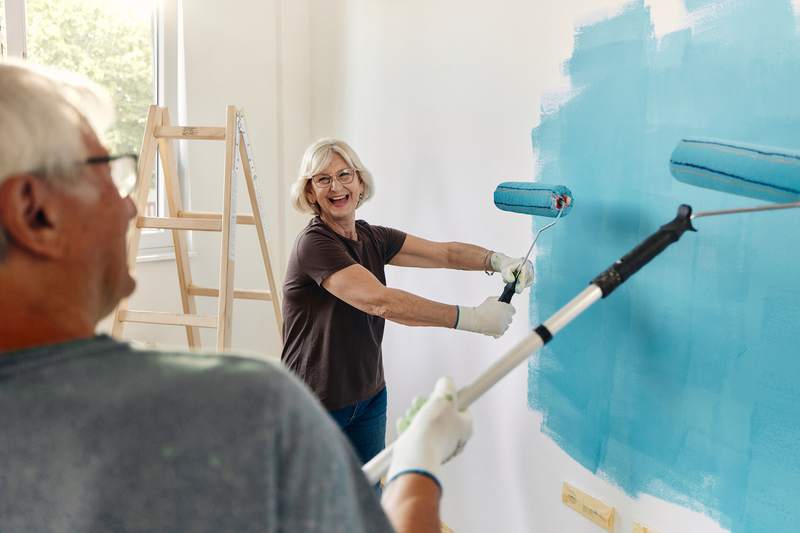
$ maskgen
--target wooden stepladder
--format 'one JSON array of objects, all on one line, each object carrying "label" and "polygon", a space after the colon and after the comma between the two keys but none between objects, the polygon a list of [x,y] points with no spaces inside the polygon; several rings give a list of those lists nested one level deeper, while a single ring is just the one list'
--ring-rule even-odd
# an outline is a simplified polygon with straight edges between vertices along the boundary
[{"label": "wooden stepladder", "polygon": [[[243,114],[233,106],[227,106],[227,118],[225,127],[191,127],[171,125],[168,111],[165,107],[150,106],[137,170],[139,178],[134,198],[139,214],[131,225],[128,236],[128,259],[130,271],[135,270],[141,230],[145,228],[170,229],[172,234],[183,313],[128,310],[128,300],[121,301],[114,314],[112,336],[120,338],[126,322],[184,326],[190,348],[200,348],[199,328],[217,328],[216,350],[230,349],[232,330],[233,298],[271,301],[280,339],[282,332],[282,320],[280,304],[271,264],[265,225],[265,212],[259,183],[255,170]],[[225,141],[225,152],[222,213],[183,211],[175,156],[171,145],[173,139]],[[219,288],[197,286],[192,280],[186,240],[182,230],[222,232]],[[255,225],[269,290],[234,290],[236,225]],[[167,217],[154,217],[144,216],[153,174],[157,151],[161,158],[168,212]],[[247,187],[252,214],[237,214],[237,189],[234,177],[242,173]],[[197,315],[195,296],[218,297],[218,316]]]}]

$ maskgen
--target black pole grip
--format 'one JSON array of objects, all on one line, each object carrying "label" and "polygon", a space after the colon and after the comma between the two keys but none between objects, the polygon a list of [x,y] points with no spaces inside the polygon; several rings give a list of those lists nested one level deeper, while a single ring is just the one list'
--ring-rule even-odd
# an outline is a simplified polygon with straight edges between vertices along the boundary
[{"label": "black pole grip", "polygon": [[507,283],[499,299],[499,302],[510,303],[513,296],[514,296],[515,292],[516,278],[515,280]]},{"label": "black pole grip", "polygon": [[678,241],[685,231],[696,231],[691,222],[692,207],[683,203],[678,209],[676,217],[642,242],[626,255],[617,261],[604,272],[597,276],[591,283],[601,288],[604,298],[670,245]]}]

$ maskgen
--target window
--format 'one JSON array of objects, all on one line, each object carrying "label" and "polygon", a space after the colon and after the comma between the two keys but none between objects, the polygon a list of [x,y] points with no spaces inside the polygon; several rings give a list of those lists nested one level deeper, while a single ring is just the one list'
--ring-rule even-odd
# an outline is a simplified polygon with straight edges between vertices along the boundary
[{"label": "window", "polygon": [[7,56],[7,47],[5,23],[5,0],[0,0],[0,58]]},{"label": "window", "polygon": [[[106,88],[113,98],[115,109],[115,122],[111,130],[106,132],[105,141],[111,153],[139,152],[148,105],[175,100],[166,93],[177,84],[163,78],[177,70],[163,63],[165,57],[171,58],[176,54],[163,54],[164,33],[170,30],[170,25],[163,22],[164,5],[174,0],[0,0],[0,27],[4,27],[3,21],[8,20],[8,54],[25,57],[34,62],[81,73]],[[162,230],[142,230],[140,257],[166,252],[171,244],[168,233]],[[159,171],[153,178],[145,216],[158,216],[165,212],[165,199]]]}]

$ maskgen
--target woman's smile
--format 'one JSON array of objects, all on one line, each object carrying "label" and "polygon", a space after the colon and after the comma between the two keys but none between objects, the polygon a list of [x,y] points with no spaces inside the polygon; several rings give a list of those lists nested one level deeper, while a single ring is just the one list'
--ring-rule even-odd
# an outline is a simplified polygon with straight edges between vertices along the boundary
[{"label": "woman's smile", "polygon": [[350,199],[351,195],[348,193],[338,193],[340,194],[328,196],[328,200],[334,207],[339,208],[345,207],[348,203]]}]

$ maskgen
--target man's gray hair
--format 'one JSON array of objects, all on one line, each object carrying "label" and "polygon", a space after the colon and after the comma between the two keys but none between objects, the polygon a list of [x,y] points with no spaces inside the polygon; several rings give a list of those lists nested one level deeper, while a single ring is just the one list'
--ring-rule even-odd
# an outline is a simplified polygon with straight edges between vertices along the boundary
[{"label": "man's gray hair", "polygon": [[[28,173],[35,173],[52,180],[62,178],[66,180],[74,174],[77,163],[87,157],[82,131],[87,123],[97,132],[103,132],[113,119],[112,102],[105,90],[79,75],[33,65],[20,61],[4,59],[0,61],[0,183],[10,176]],[[0,226],[0,261],[5,255],[8,244],[4,230]]]}]

